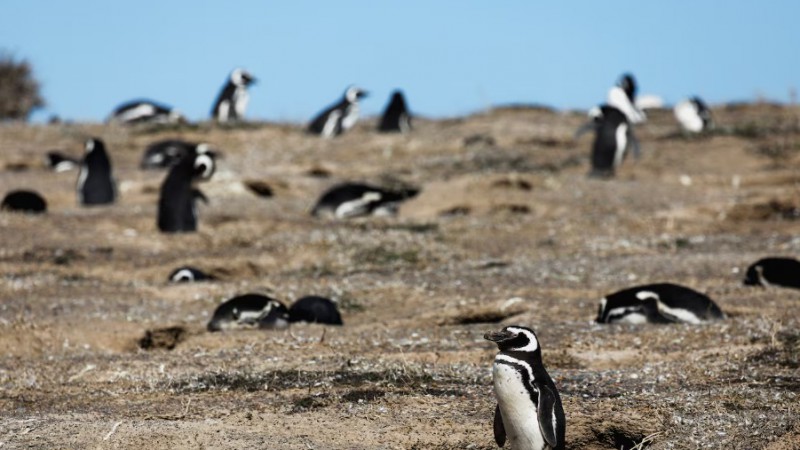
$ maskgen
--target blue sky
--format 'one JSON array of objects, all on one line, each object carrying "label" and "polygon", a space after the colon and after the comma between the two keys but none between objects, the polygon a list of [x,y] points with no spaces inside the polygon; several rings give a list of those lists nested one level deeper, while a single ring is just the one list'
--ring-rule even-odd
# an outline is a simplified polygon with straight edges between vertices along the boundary
[{"label": "blue sky", "polygon": [[393,88],[403,88],[413,112],[431,117],[454,116],[505,103],[541,103],[563,108],[587,108],[604,99],[606,91],[624,70],[634,72],[642,93],[660,94],[669,103],[697,93],[711,103],[766,98],[787,102],[790,89],[800,87],[800,31],[797,26],[800,3],[790,0],[769,2],[672,0],[668,2],[630,1],[401,1],[190,1],[186,0],[119,2],[80,0],[6,0],[0,15],[0,49],[32,62],[49,106],[33,117],[39,121],[55,113],[65,119],[100,121],[119,103],[136,98],[150,98],[175,106],[192,119],[206,119],[215,96],[230,71],[236,66],[249,69],[261,82],[251,90],[250,118],[303,122],[339,97],[347,85],[355,83],[372,92],[363,104],[366,114],[379,114]]}]

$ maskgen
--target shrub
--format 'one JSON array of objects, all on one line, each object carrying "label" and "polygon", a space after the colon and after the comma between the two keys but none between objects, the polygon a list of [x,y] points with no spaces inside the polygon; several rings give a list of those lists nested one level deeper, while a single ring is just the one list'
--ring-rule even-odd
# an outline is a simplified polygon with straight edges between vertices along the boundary
[{"label": "shrub", "polygon": [[27,120],[31,112],[45,105],[39,91],[39,84],[34,78],[32,69],[27,60],[18,61],[7,55],[0,55],[0,120]]}]

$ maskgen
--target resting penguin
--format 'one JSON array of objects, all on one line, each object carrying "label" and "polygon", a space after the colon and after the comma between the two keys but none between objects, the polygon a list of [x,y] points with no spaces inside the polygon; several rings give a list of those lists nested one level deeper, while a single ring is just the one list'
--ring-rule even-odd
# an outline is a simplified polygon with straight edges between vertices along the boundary
[{"label": "resting penguin", "polygon": [[36,192],[27,190],[16,190],[10,192],[5,196],[0,205],[0,209],[3,210],[36,214],[46,212],[47,206],[45,199]]},{"label": "resting penguin", "polygon": [[493,366],[494,389],[497,400],[494,419],[494,435],[496,443],[501,448],[507,439],[512,450],[543,450],[548,449],[561,450],[565,448],[566,421],[559,393],[554,383],[543,365],[541,351],[538,340],[532,329],[518,326],[508,326],[499,331],[485,334],[484,338],[496,343],[500,351],[495,358]]},{"label": "resting penguin", "polygon": [[116,189],[113,177],[111,163],[103,142],[96,138],[91,138],[86,141],[85,148],[86,152],[81,163],[77,184],[78,203],[82,205],[100,205],[113,203],[116,198]]},{"label": "resting penguin", "polygon": [[215,168],[215,162],[213,156],[206,152],[203,147],[199,146],[183,156],[178,163],[171,168],[160,189],[160,194],[157,223],[159,230],[166,233],[185,232],[193,232],[197,230],[197,213],[196,202],[199,198],[207,203],[207,199],[200,190],[193,186],[196,181],[208,180],[213,175]]},{"label": "resting penguin", "polygon": [[334,325],[343,325],[341,317],[335,303],[326,298],[317,296],[305,296],[295,301],[289,309],[289,322],[305,322]]},{"label": "resting penguin", "polygon": [[215,280],[216,278],[213,276],[205,273],[201,270],[191,266],[183,266],[176,269],[170,274],[169,279],[170,282],[177,283],[190,282]]},{"label": "resting penguin", "polygon": [[284,328],[288,326],[289,318],[288,309],[280,302],[272,298],[258,294],[245,294],[228,300],[217,307],[210,322],[207,326],[208,331],[215,331],[245,329],[271,329]]},{"label": "resting penguin", "polygon": [[650,323],[679,323],[698,324],[703,322],[724,319],[724,313],[708,296],[686,287],[669,283],[660,283],[629,288],[609,295],[601,299],[596,323],[629,323],[633,324]]},{"label": "resting penguin", "polygon": [[406,133],[411,130],[411,117],[403,95],[401,91],[397,90],[393,92],[389,103],[384,111],[378,126],[378,131],[383,132],[397,132]]},{"label": "resting penguin", "polygon": [[682,101],[675,105],[673,111],[676,118],[683,130],[693,133],[698,133],[710,129],[713,124],[710,110],[700,97],[696,96]]},{"label": "resting penguin", "polygon": [[228,80],[220,92],[213,106],[211,115],[213,119],[219,122],[235,121],[243,119],[249,100],[249,96],[247,89],[250,85],[255,83],[256,79],[248,72],[239,67],[231,72]]},{"label": "resting penguin", "polygon": [[747,270],[744,282],[745,285],[754,285],[769,286],[774,285],[793,288],[800,288],[800,261],[792,258],[771,257],[761,259],[751,265]]},{"label": "resting penguin", "polygon": [[138,123],[153,123],[164,124],[184,122],[187,121],[182,114],[172,107],[148,100],[135,100],[125,103],[116,108],[107,121],[111,123],[131,124]]},{"label": "resting penguin", "polygon": [[208,144],[204,143],[198,144],[181,140],[169,139],[155,142],[149,145],[146,149],[140,162],[140,168],[144,170],[168,168],[175,164],[185,155],[193,151],[210,154],[215,160],[218,155],[209,149]]},{"label": "resting penguin", "polygon": [[631,145],[635,158],[640,156],[639,144],[625,115],[618,109],[608,105],[604,105],[590,109],[589,114],[591,121],[580,128],[576,133],[576,138],[588,130],[594,129],[595,137],[592,148],[592,169],[589,175],[600,177],[610,177],[614,175],[616,169],[622,162],[626,155],[628,146]]},{"label": "resting penguin", "polygon": [[636,98],[637,84],[632,74],[627,73],[622,75],[616,86],[612,87],[608,93],[606,103],[611,106],[616,108],[622,112],[626,117],[629,123],[634,124],[643,123],[646,119],[645,113],[636,106]]},{"label": "resting penguin", "polygon": [[368,215],[391,215],[396,214],[399,203],[417,195],[419,191],[415,189],[408,189],[397,191],[393,191],[365,184],[355,183],[345,183],[334,186],[324,193],[317,202],[311,213],[314,216],[330,215],[338,219],[349,218]]},{"label": "resting penguin", "polygon": [[79,166],[79,161],[76,159],[55,150],[47,152],[46,159],[47,166],[56,172],[63,172],[71,170]]},{"label": "resting penguin", "polygon": [[311,122],[308,127],[308,132],[319,135],[326,138],[335,137],[345,132],[354,126],[359,117],[359,106],[358,101],[369,94],[365,91],[355,86],[351,86],[347,88],[342,99],[337,103],[327,108],[317,115]]}]

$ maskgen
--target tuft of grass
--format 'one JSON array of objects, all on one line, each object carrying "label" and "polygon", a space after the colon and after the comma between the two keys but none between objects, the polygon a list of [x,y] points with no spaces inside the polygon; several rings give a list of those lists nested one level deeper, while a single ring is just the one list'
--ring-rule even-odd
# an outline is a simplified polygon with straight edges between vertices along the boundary
[{"label": "tuft of grass", "polygon": [[360,250],[355,254],[354,259],[360,263],[382,266],[389,265],[402,264],[415,265],[420,262],[419,250],[415,249],[396,250],[379,245],[374,247]]}]

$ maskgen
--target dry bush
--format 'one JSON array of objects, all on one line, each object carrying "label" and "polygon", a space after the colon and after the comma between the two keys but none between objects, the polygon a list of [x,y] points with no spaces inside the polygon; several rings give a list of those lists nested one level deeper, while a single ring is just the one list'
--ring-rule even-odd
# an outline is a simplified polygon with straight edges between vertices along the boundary
[{"label": "dry bush", "polygon": [[37,108],[44,106],[44,101],[40,95],[40,84],[35,80],[31,66],[27,60],[15,61],[12,57],[0,54],[0,120],[27,120],[31,112]]}]

